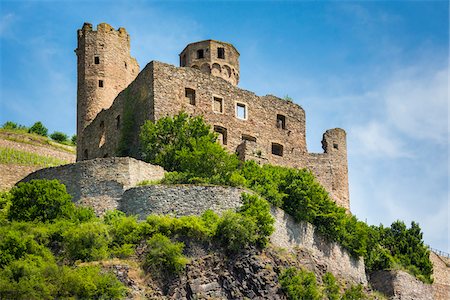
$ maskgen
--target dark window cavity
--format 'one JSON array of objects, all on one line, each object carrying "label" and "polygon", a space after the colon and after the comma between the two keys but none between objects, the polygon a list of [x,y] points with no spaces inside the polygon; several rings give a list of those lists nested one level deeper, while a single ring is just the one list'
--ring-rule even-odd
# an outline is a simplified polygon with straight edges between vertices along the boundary
[{"label": "dark window cavity", "polygon": [[94,63],[96,64],[100,64],[100,57],[99,56],[95,56],[94,59]]},{"label": "dark window cavity", "polygon": [[272,143],[272,154],[279,156],[283,156],[283,146],[280,144],[276,143]]},{"label": "dark window cavity", "polygon": [[190,88],[185,88],[185,96],[189,104],[194,105],[196,105],[196,99],[195,90]]},{"label": "dark window cavity", "polygon": [[339,149],[338,144],[334,143],[333,146],[334,149],[338,150]]},{"label": "dark window cavity", "polygon": [[256,137],[250,136],[252,135],[242,134],[242,139],[243,141],[247,141],[256,142]]},{"label": "dark window cavity", "polygon": [[104,121],[101,121],[100,124],[100,128],[104,128]]},{"label": "dark window cavity", "polygon": [[284,129],[286,129],[286,119],[284,115],[278,114],[277,115],[277,120],[276,124],[277,128]]},{"label": "dark window cavity", "polygon": [[116,129],[120,129],[121,123],[121,119],[119,114],[116,118]]},{"label": "dark window cavity", "polygon": [[219,47],[217,50],[219,60],[220,59],[225,59],[225,49],[223,47]]},{"label": "dark window cavity", "polygon": [[223,100],[222,98],[214,97],[213,102],[213,110],[214,112],[223,113]]},{"label": "dark window cavity", "polygon": [[88,151],[86,148],[83,153],[84,155],[83,154],[84,159],[88,159]]},{"label": "dark window cavity", "polygon": [[98,82],[98,86],[100,87],[104,87],[104,83],[103,80],[99,80]]},{"label": "dark window cavity", "polygon": [[203,49],[199,49],[198,51],[197,49],[197,59],[201,59],[204,58],[204,51]]},{"label": "dark window cavity", "polygon": [[214,127],[214,131],[219,135],[218,139],[223,145],[227,145],[227,129],[221,126],[215,125]]}]

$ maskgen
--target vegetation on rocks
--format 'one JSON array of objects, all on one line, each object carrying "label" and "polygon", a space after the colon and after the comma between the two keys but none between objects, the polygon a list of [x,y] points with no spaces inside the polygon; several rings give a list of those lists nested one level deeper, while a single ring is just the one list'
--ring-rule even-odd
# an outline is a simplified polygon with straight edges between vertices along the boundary
[{"label": "vegetation on rocks", "polygon": [[[207,183],[246,187],[254,191],[274,205],[283,209],[298,221],[306,221],[316,226],[317,230],[331,241],[338,242],[354,256],[364,256],[367,271],[395,268],[405,269],[424,282],[431,282],[432,267],[429,257],[429,251],[423,242],[422,233],[418,224],[413,222],[408,230],[402,221],[394,222],[391,227],[369,226],[337,205],[309,171],[269,165],[260,166],[254,160],[238,163],[235,154],[229,154],[217,144],[215,135],[201,117],[190,118],[183,112],[173,118],[165,117],[154,124],[148,121],[142,128],[140,137],[144,155],[148,162],[159,164],[169,171],[163,180],[164,183]],[[239,227],[239,217],[228,216],[228,227],[223,228],[225,234],[233,231],[233,226]],[[245,236],[236,236],[232,239],[245,239]],[[250,225],[240,224],[251,230]]]}]

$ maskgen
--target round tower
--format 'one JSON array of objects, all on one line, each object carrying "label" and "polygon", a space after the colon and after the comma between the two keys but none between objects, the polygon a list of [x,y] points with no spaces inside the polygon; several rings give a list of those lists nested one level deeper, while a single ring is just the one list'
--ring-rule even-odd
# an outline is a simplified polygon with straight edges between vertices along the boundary
[{"label": "round tower", "polygon": [[210,74],[224,79],[235,86],[239,83],[239,53],[233,45],[228,43],[212,40],[203,41],[192,43],[186,46],[184,50],[180,54],[180,67],[189,67],[198,69],[207,74]]},{"label": "round tower", "polygon": [[83,131],[102,109],[109,108],[116,96],[130,84],[136,77],[139,72],[139,66],[136,60],[130,56],[130,39],[128,34],[124,28],[120,28],[116,30],[106,23],[102,23],[97,26],[97,30],[93,30],[92,25],[88,23],[84,23],[83,27],[77,31],[78,39],[78,45],[75,51],[77,58],[77,71],[78,75],[77,98],[77,160],[82,160]]}]

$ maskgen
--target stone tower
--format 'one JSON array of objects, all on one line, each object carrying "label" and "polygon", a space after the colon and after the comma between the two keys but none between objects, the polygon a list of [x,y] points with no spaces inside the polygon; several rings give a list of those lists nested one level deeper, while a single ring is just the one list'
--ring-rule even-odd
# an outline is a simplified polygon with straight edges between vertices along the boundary
[{"label": "stone tower", "polygon": [[92,30],[92,25],[88,23],[84,23],[83,28],[77,31],[78,37],[78,45],[75,51],[77,58],[77,71],[78,75],[77,98],[77,161],[81,160],[83,155],[82,151],[85,142],[83,138],[83,131],[91,122],[101,110],[109,108],[116,96],[130,84],[136,77],[139,72],[139,66],[136,60],[130,56],[130,39],[128,34],[124,28],[120,28],[116,30],[106,23],[102,23],[97,26],[97,30]]},{"label": "stone tower", "polygon": [[192,43],[186,46],[184,50],[180,54],[180,67],[189,67],[198,69],[205,73],[213,75],[222,78],[236,86],[239,81],[239,53],[234,46],[228,43],[212,40],[203,41]]}]

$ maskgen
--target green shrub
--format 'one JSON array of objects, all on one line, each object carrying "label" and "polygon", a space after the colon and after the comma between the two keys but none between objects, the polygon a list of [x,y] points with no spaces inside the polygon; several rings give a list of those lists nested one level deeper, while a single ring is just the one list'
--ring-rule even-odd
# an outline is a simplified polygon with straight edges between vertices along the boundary
[{"label": "green shrub", "polygon": [[15,187],[11,189],[11,204],[8,215],[9,220],[32,221],[43,221],[41,222],[52,221],[58,218],[67,218],[73,216],[75,210],[75,206],[71,201],[71,196],[67,193],[64,185],[55,180],[33,180],[24,183],[20,183]]},{"label": "green shrub", "polygon": [[55,141],[60,142],[60,143],[68,141],[68,137],[65,133],[57,131],[56,131],[50,135],[50,138]]},{"label": "green shrub", "polygon": [[258,245],[264,247],[268,242],[270,236],[274,230],[274,225],[273,227],[275,221],[271,214],[270,209],[270,204],[265,200],[257,196],[243,193],[242,195],[243,205],[239,211],[240,214],[248,218],[252,218],[257,226],[257,237],[256,241]]},{"label": "green shrub", "polygon": [[164,234],[157,233],[150,238],[147,243],[148,248],[148,252],[146,256],[145,261],[144,267],[149,270],[153,272],[160,273],[162,272],[177,273],[183,270],[188,260],[182,253],[184,247],[184,243],[175,243],[171,242],[169,238],[163,235]]},{"label": "green shrub", "polygon": [[350,289],[345,290],[345,291],[341,299],[342,300],[357,300],[368,299],[368,298],[363,291],[363,288],[361,284],[357,285],[354,285],[349,288]]},{"label": "green shrub", "polygon": [[63,233],[63,245],[65,256],[73,262],[78,260],[85,261],[92,261],[106,258],[109,255],[108,246],[111,241],[108,231],[107,225],[97,222],[89,222],[77,225],[70,228]]},{"label": "green shrub", "polygon": [[14,122],[10,121],[5,122],[2,126],[3,129],[8,129],[13,130],[18,128],[18,124]]},{"label": "green shrub", "polygon": [[9,211],[9,210],[11,203],[11,194],[8,192],[0,192],[0,226],[4,224],[6,222]]},{"label": "green shrub", "polygon": [[333,274],[329,272],[327,272],[322,278],[324,289],[324,294],[327,298],[329,300],[338,300],[340,299],[339,286]]},{"label": "green shrub", "polygon": [[48,129],[39,121],[38,121],[31,126],[28,131],[30,133],[34,133],[39,135],[44,136],[46,137],[48,134]]},{"label": "green shrub", "polygon": [[257,232],[258,228],[254,219],[246,217],[237,213],[231,212],[230,211],[224,213],[217,226],[216,237],[224,248],[230,253],[236,253],[241,251],[257,241],[259,237]]},{"label": "green shrub", "polygon": [[71,138],[71,142],[75,145],[77,144],[77,136],[75,133]]},{"label": "green shrub", "polygon": [[314,273],[303,270],[299,270],[295,268],[288,268],[283,271],[280,276],[279,279],[281,285],[289,300],[318,300],[322,297],[319,286],[318,287]]},{"label": "green shrub", "polygon": [[121,211],[113,210],[115,211],[109,211],[105,214],[104,218],[104,222],[109,228],[109,233],[112,239],[110,244],[113,246],[119,247],[125,244],[136,244],[144,238],[141,235],[140,226],[135,216],[127,216]]}]

